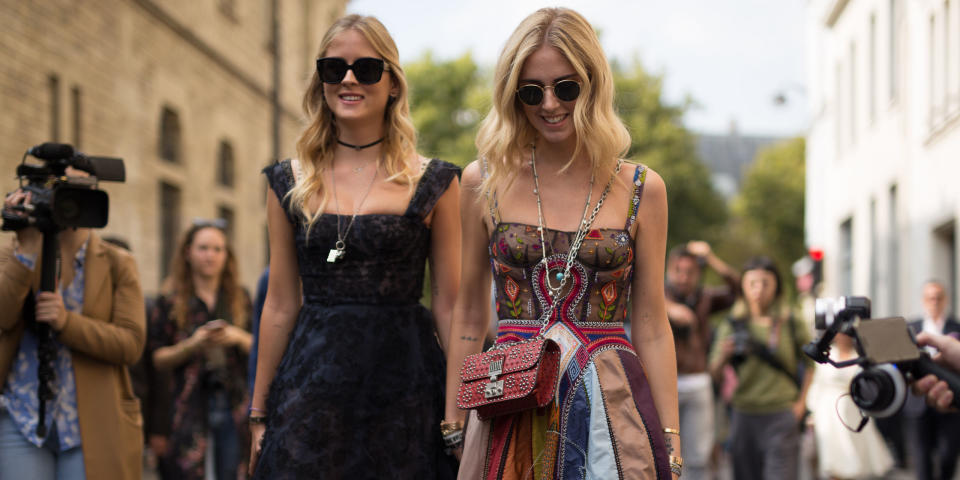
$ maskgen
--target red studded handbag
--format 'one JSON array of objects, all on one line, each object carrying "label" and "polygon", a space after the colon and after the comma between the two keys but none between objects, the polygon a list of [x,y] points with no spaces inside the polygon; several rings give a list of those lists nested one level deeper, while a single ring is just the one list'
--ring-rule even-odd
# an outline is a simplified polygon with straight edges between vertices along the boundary
[{"label": "red studded handbag", "polygon": [[547,405],[554,398],[560,361],[560,346],[554,341],[539,335],[527,340],[508,344],[496,345],[488,351],[466,357],[460,372],[461,381],[457,397],[457,406],[462,409],[476,409],[479,417],[485,419]]}]

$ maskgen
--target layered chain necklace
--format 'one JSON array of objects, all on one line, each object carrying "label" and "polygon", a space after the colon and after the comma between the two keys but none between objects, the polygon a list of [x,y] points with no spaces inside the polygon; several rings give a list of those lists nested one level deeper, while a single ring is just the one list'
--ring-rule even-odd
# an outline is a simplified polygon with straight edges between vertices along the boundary
[{"label": "layered chain necklace", "polygon": [[588,193],[580,224],[570,245],[562,272],[558,271],[554,275],[559,284],[555,287],[551,279],[548,257],[546,253],[547,243],[545,242],[544,231],[547,227],[542,211],[542,202],[540,192],[539,177],[536,168],[535,145],[532,149],[530,164],[534,180],[534,193],[536,197],[538,210],[538,231],[540,236],[542,256],[541,262],[546,273],[545,277],[547,286],[553,298],[557,298],[567,282],[571,268],[583,241],[586,236],[611,188],[613,182],[621,168],[622,160],[618,160],[615,172],[608,181],[596,205],[591,212],[589,208],[591,203],[593,187],[595,182],[595,174],[591,175]]},{"label": "layered chain necklace", "polygon": [[331,180],[337,215],[337,240],[333,249],[330,249],[327,259],[327,263],[335,263],[344,257],[346,246],[345,241],[364,202],[371,191],[380,169],[376,168],[368,186],[360,201],[355,208],[355,210],[345,230],[341,233],[341,216],[339,203],[337,195],[335,168],[331,168]]}]

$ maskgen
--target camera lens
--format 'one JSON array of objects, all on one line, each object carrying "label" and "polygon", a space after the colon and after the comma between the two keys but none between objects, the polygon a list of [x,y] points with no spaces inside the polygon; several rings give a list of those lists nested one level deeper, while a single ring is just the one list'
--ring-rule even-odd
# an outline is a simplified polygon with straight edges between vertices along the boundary
[{"label": "camera lens", "polygon": [[902,406],[906,397],[905,383],[902,375],[896,368],[889,364],[881,365],[867,368],[855,376],[850,385],[850,392],[853,402],[868,415],[876,417],[885,417],[895,414]]},{"label": "camera lens", "polygon": [[62,219],[71,223],[75,222],[81,214],[81,209],[75,198],[69,197],[59,201],[56,206],[59,210],[58,212]]}]

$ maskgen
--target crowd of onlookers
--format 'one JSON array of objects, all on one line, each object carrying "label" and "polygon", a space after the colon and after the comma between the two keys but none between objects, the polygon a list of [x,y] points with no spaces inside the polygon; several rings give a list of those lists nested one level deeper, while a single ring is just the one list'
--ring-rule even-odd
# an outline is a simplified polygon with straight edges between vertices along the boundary
[{"label": "crowd of onlookers", "polygon": [[[800,471],[810,472],[818,478],[881,478],[894,470],[912,470],[918,479],[952,479],[960,450],[960,413],[944,413],[927,405],[921,397],[910,395],[904,408],[892,417],[873,419],[857,432],[862,415],[848,394],[851,380],[858,372],[858,368],[836,368],[811,362],[800,350],[814,335],[812,305],[816,289],[811,262],[798,262],[794,267],[798,295],[792,303],[784,299],[781,273],[771,260],[759,256],[747,262],[739,273],[717,257],[705,242],[693,241],[669,251],[666,279],[667,308],[677,347],[678,387],[685,479],[716,478],[721,458],[729,461],[734,479],[796,478]],[[942,283],[932,280],[923,285],[923,315],[909,323],[911,331],[958,337],[960,324],[947,310],[948,294]],[[829,352],[834,361],[850,360],[858,355],[852,338],[838,333]],[[702,278],[709,267],[722,281],[722,285],[706,286]]]}]

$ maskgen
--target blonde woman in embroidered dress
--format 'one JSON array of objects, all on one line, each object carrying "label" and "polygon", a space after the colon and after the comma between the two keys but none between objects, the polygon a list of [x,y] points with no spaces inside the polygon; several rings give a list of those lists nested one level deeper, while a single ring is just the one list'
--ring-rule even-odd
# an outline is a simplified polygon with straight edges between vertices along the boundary
[{"label": "blonde woman in embroidered dress", "polygon": [[[382,479],[387,478],[447,479],[455,476],[455,457],[446,454],[438,426],[442,418],[444,358],[439,339],[447,339],[451,312],[459,282],[460,242],[458,168],[448,163],[418,156],[408,107],[407,86],[395,43],[376,18],[350,15],[336,21],[321,41],[316,70],[302,102],[311,121],[298,142],[299,161],[284,161],[265,169],[272,190],[267,197],[271,255],[268,292],[262,313],[257,371],[250,417],[253,440],[251,460],[254,478]],[[430,311],[420,304],[425,266],[429,260],[433,286]]]},{"label": "blonde woman in embroidered dress", "polygon": [[[496,309],[499,317],[498,344],[534,337],[541,328],[540,317],[556,297],[562,300],[547,321],[546,335],[561,345],[560,372],[555,399],[545,408],[480,420],[473,411],[467,424],[459,479],[601,478],[610,479],[677,478],[681,468],[674,341],[665,312],[663,284],[667,216],[666,189],[660,175],[644,166],[622,161],[630,143],[628,132],[614,112],[612,72],[592,26],[579,14],[566,8],[547,8],[526,17],[509,38],[496,67],[493,106],[482,125],[477,141],[480,159],[466,167],[463,177],[463,286],[455,307],[448,361],[445,431],[456,430],[467,414],[456,407],[460,368],[465,357],[480,351],[486,323],[491,279],[495,282]],[[633,324],[632,342],[625,334],[622,323],[629,316]],[[579,251],[567,261],[568,253],[579,244]]]}]

